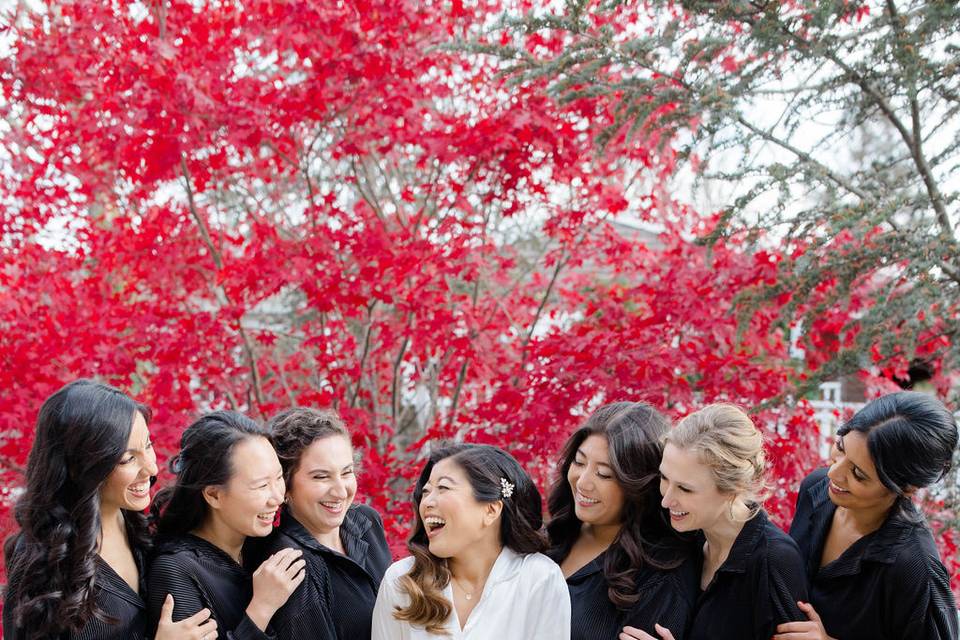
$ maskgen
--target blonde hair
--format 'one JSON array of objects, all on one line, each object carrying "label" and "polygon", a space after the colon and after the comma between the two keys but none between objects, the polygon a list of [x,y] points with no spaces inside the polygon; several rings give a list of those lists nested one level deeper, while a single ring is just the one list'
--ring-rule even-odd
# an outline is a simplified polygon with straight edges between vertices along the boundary
[{"label": "blonde hair", "polygon": [[708,467],[719,491],[723,493],[734,494],[748,504],[755,503],[756,507],[751,509],[751,517],[757,512],[767,493],[765,477],[765,458],[763,436],[746,413],[733,404],[717,403],[708,406],[685,417],[665,437],[663,441],[682,449],[695,452],[703,464]]}]

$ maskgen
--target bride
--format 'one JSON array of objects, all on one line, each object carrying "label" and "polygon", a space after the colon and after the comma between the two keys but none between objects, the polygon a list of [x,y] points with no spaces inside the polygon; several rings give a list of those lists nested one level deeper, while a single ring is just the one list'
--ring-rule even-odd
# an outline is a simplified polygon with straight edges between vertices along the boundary
[{"label": "bride", "polygon": [[414,491],[416,522],[408,546],[413,555],[394,563],[387,571],[379,591],[373,617],[372,640],[433,640],[444,637],[466,640],[564,640],[570,637],[570,604],[567,586],[559,567],[541,552],[547,547],[542,530],[542,500],[533,482],[516,460],[502,449],[486,445],[456,445],[437,450],[426,463]]}]

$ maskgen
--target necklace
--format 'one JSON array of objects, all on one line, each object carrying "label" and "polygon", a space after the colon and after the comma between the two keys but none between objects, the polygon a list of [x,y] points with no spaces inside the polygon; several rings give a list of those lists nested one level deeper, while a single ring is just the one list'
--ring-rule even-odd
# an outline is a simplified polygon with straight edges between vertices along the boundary
[{"label": "necklace", "polygon": [[454,584],[460,589],[467,601],[472,600],[474,592],[476,589],[469,591],[463,587],[463,586],[456,578],[451,575],[451,578]]}]

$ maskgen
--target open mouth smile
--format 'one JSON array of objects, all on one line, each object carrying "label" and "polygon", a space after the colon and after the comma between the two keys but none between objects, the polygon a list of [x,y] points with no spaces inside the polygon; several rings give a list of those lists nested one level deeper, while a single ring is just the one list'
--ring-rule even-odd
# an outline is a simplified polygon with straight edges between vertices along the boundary
[{"label": "open mouth smile", "polygon": [[445,526],[446,522],[443,518],[436,516],[429,516],[424,519],[424,524],[427,532],[428,538],[431,538],[438,534]]},{"label": "open mouth smile", "polygon": [[148,496],[150,487],[149,481],[146,481],[129,486],[127,490],[134,496],[137,498],[143,498]]},{"label": "open mouth smile", "polygon": [[576,501],[578,505],[585,507],[591,507],[596,505],[600,503],[600,500],[589,498],[577,491],[576,494]]}]

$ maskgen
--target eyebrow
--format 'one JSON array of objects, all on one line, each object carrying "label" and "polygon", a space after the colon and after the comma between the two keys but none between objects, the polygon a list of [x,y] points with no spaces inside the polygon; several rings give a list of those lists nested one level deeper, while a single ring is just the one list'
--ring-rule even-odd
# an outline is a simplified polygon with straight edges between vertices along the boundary
[{"label": "eyebrow", "polygon": [[[677,484],[682,487],[693,490],[694,486],[686,482],[677,481]],[[659,471],[660,476],[666,480],[670,480],[670,478],[663,472],[662,468],[658,468],[658,473]]]},{"label": "eyebrow", "polygon": [[446,480],[454,484],[458,484],[456,480],[449,476],[443,475],[445,476],[440,476],[437,480],[438,484],[441,480]]},{"label": "eyebrow", "polygon": [[281,472],[276,476],[271,475],[267,475],[252,479],[249,482],[249,484],[259,483],[264,481],[269,480],[274,477],[282,477],[283,473],[281,469]]},{"label": "eyebrow", "polygon": [[152,442],[150,437],[148,436],[143,442],[142,446],[138,448],[130,447],[126,449],[126,453],[136,453],[145,450],[147,446]]},{"label": "eyebrow", "polygon": [[[329,469],[325,467],[317,467],[312,469],[307,472],[311,474],[320,472],[329,473]],[[341,468],[341,471],[354,467],[355,463],[351,462],[351,463]]]},{"label": "eyebrow", "polygon": [[[850,463],[856,471],[858,471],[863,475],[865,479],[871,479],[871,476],[867,473],[858,465],[851,460]],[[843,436],[838,436],[838,439],[842,448],[845,454],[846,452],[845,447],[843,447]],[[848,455],[847,457],[848,461],[849,459]]]},{"label": "eyebrow", "polygon": [[[576,454],[580,455],[586,458],[589,457],[582,450],[578,448],[576,451]],[[610,463],[608,462],[597,462],[598,465],[606,466],[607,467],[611,467]]]}]

